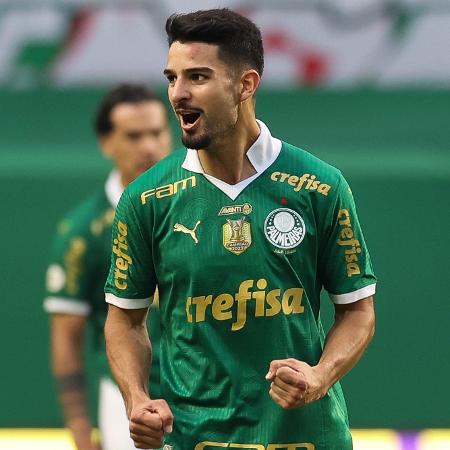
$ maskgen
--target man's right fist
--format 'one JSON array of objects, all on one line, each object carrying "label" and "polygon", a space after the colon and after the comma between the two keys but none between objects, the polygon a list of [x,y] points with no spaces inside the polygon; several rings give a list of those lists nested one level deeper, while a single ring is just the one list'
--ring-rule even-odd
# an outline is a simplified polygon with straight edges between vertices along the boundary
[{"label": "man's right fist", "polygon": [[133,406],[129,419],[130,427],[130,435],[134,442],[136,448],[143,449],[150,449],[159,448],[163,445],[164,437],[164,433],[171,433],[173,426],[173,415],[166,401],[161,399],[155,400],[148,400],[140,402]]}]

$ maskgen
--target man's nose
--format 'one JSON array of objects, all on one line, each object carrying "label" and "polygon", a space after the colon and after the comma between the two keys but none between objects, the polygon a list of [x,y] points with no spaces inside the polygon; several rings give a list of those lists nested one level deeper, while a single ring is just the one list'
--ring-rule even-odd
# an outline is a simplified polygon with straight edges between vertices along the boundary
[{"label": "man's nose", "polygon": [[152,153],[156,151],[159,145],[158,139],[154,135],[150,134],[146,134],[141,138],[140,142],[140,146],[139,144],[140,150],[144,153]]},{"label": "man's nose", "polygon": [[171,86],[169,94],[172,104],[175,104],[183,100],[189,99],[190,97],[190,91],[188,87],[188,85],[185,80],[179,78],[174,82],[173,86]]}]

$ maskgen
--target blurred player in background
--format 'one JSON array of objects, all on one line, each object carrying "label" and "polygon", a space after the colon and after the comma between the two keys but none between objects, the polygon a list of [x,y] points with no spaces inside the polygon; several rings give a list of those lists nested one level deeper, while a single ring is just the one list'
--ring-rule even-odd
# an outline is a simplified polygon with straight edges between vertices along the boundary
[{"label": "blurred player in background", "polygon": [[[83,340],[88,319],[93,325],[95,351],[104,370],[104,377],[100,380],[99,423],[104,450],[126,450],[135,448],[130,438],[127,418],[120,392],[109,376],[103,341],[103,330],[106,314],[103,289],[111,258],[111,230],[115,209],[125,187],[134,179],[158,161],[168,155],[171,149],[171,136],[165,107],[161,100],[144,86],[125,84],[117,87],[108,93],[100,103],[95,120],[95,129],[102,152],[113,161],[115,168],[110,174],[103,189],[93,195],[70,212],[59,225],[47,274],[47,296],[44,302],[44,308],[51,316],[52,365],[58,388],[66,425],[71,431],[78,450],[97,450],[101,447],[91,439],[93,426],[87,409],[85,370],[83,364]],[[159,368],[154,367],[150,388],[156,392],[159,387]],[[158,339],[159,325],[154,325],[152,338]],[[153,322],[158,314],[156,309],[149,314],[149,319]],[[157,352],[157,343],[153,347]]]},{"label": "blurred player in background", "polygon": [[[105,299],[110,303],[105,329],[107,353],[114,375],[124,395],[130,421],[131,434],[138,448],[158,448],[164,442],[166,448],[180,450],[229,448],[258,449],[351,450],[352,444],[345,403],[338,380],[356,364],[374,333],[373,297],[376,280],[358,221],[352,194],[340,171],[302,150],[275,138],[255,116],[255,96],[264,67],[261,33],[254,23],[230,10],[220,9],[171,16],[166,24],[169,46],[166,70],[169,98],[181,126],[183,143],[187,148],[173,153],[128,186],[117,208],[112,234],[123,245],[120,253],[114,246]],[[156,284],[159,290],[161,323],[161,400],[146,391],[150,347],[145,329],[145,318]],[[325,287],[335,304],[335,323],[325,339],[320,318],[320,291]]]}]

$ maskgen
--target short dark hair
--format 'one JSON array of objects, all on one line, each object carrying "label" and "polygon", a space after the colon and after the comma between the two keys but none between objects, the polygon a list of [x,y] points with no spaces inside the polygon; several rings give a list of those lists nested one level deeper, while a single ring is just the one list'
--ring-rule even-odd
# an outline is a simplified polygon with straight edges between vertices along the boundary
[{"label": "short dark hair", "polygon": [[94,127],[96,134],[100,136],[105,135],[112,131],[113,125],[111,119],[111,112],[117,104],[126,103],[131,103],[136,104],[149,101],[157,101],[164,105],[162,101],[153,91],[142,85],[136,84],[129,84],[125,83],[117,86],[107,93],[100,103],[94,118]]},{"label": "short dark hair", "polygon": [[233,67],[249,67],[255,69],[261,76],[264,68],[264,53],[261,33],[258,27],[247,18],[226,8],[218,9],[202,10],[185,14],[174,14],[169,17],[166,23],[166,29],[169,46],[176,41],[183,42],[200,42],[217,45],[219,49],[219,57],[225,62]]}]

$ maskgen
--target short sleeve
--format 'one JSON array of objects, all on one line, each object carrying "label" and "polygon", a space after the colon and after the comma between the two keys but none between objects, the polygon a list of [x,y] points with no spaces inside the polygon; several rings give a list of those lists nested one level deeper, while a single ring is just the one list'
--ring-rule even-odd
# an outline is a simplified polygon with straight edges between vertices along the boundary
[{"label": "short sleeve", "polygon": [[51,249],[50,262],[46,274],[46,296],[44,300],[44,309],[49,313],[63,313],[81,315],[88,315],[91,310],[90,298],[89,294],[90,278],[93,272],[91,256],[95,253],[90,248],[90,241],[83,231],[74,227],[70,220],[64,220],[58,225],[56,235]]},{"label": "short sleeve", "polygon": [[149,216],[150,212],[146,209],[147,217],[141,212],[141,216],[137,213],[127,189],[122,196],[117,208],[112,231],[112,243],[111,264],[105,288],[106,302],[125,309],[132,309],[147,308],[151,304],[156,285],[156,281],[153,263],[151,243],[150,226],[151,220]]},{"label": "short sleeve", "polygon": [[372,295],[375,293],[376,280],[371,261],[358,218],[352,191],[344,178],[341,174],[333,205],[328,212],[320,250],[319,260],[320,272],[324,287],[335,304],[345,304],[354,302]]}]

